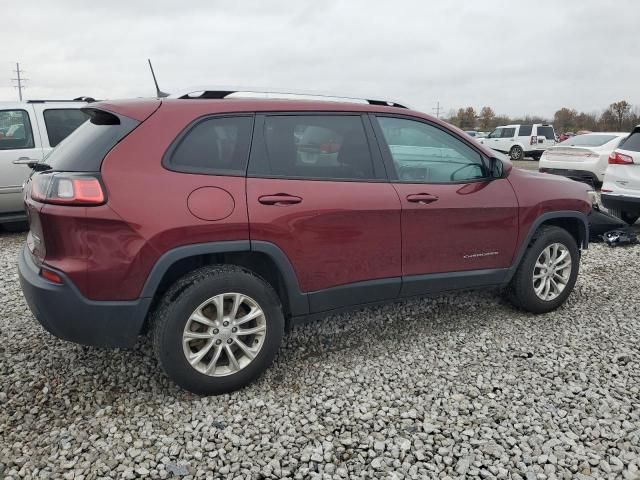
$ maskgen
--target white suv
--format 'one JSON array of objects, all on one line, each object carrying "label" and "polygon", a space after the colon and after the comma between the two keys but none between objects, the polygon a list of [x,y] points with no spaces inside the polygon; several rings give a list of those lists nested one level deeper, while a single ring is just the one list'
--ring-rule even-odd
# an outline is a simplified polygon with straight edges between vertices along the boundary
[{"label": "white suv", "polygon": [[635,223],[640,217],[640,125],[637,125],[632,131],[609,156],[608,165],[604,176],[604,180],[601,190],[601,199],[604,206],[614,215],[631,224]]},{"label": "white suv", "polygon": [[30,173],[29,163],[39,161],[89,117],[79,109],[93,99],[81,97],[74,100],[65,101],[33,100],[22,102],[0,102],[0,225],[26,220],[22,197],[22,186]]},{"label": "white suv", "polygon": [[512,160],[520,160],[527,156],[539,160],[543,152],[549,147],[553,146],[556,142],[555,132],[552,125],[544,124],[516,124],[512,125],[499,126],[485,138],[478,139],[479,142],[492,149],[508,154]]}]

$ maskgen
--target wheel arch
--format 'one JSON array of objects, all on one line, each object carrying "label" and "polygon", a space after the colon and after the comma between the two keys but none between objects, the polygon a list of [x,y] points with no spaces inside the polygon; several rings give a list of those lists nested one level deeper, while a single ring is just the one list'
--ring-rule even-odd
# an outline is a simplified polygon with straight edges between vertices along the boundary
[{"label": "wheel arch", "polygon": [[519,266],[537,231],[544,226],[556,226],[562,228],[571,234],[576,241],[578,248],[587,249],[589,241],[589,229],[588,218],[584,213],[577,211],[557,211],[555,212],[547,212],[539,216],[532,224],[526,236],[521,244],[507,275],[506,284],[510,281]]}]

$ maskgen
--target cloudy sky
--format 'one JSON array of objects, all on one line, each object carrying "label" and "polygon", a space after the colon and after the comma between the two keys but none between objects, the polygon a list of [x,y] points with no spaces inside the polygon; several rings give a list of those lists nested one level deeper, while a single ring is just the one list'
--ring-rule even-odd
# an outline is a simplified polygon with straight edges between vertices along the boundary
[{"label": "cloudy sky", "polygon": [[562,105],[586,111],[598,111],[620,98],[640,106],[640,0],[507,1],[365,0],[210,0],[206,1],[124,0],[93,1],[77,0],[2,0],[2,43],[0,47],[0,100],[18,99],[10,81],[17,60],[29,79],[26,98],[66,98],[83,95],[111,98],[154,95],[154,90],[146,59],[151,57],[162,89],[170,92],[196,85],[263,86],[399,99],[429,114],[438,100],[447,112],[454,107],[491,105],[497,113],[516,115],[528,113],[549,116]]}]

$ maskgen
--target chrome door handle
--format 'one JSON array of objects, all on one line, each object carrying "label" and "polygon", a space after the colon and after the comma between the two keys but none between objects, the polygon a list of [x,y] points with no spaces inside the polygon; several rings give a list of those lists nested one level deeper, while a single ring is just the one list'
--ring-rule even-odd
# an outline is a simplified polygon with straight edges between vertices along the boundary
[{"label": "chrome door handle", "polygon": [[12,163],[15,164],[25,164],[25,165],[33,162],[37,162],[41,161],[37,159],[32,159],[28,157],[19,157],[18,159],[13,161]]}]

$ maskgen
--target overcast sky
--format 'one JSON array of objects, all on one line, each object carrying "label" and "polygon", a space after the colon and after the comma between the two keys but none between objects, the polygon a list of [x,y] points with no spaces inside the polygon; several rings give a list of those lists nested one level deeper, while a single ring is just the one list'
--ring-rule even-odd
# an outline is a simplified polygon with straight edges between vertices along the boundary
[{"label": "overcast sky", "polygon": [[112,98],[154,95],[154,90],[146,59],[151,57],[162,89],[170,92],[196,85],[264,86],[398,99],[429,114],[439,100],[445,111],[464,106],[492,106],[497,113],[516,115],[528,113],[550,116],[561,106],[596,112],[621,98],[640,106],[640,0],[593,1],[421,0],[352,1],[305,0],[273,1],[245,0],[223,1],[106,0],[88,2],[84,0],[1,0],[2,42],[0,46],[0,100],[18,99],[10,82],[17,60],[28,76],[26,98],[67,98],[83,95]]}]

